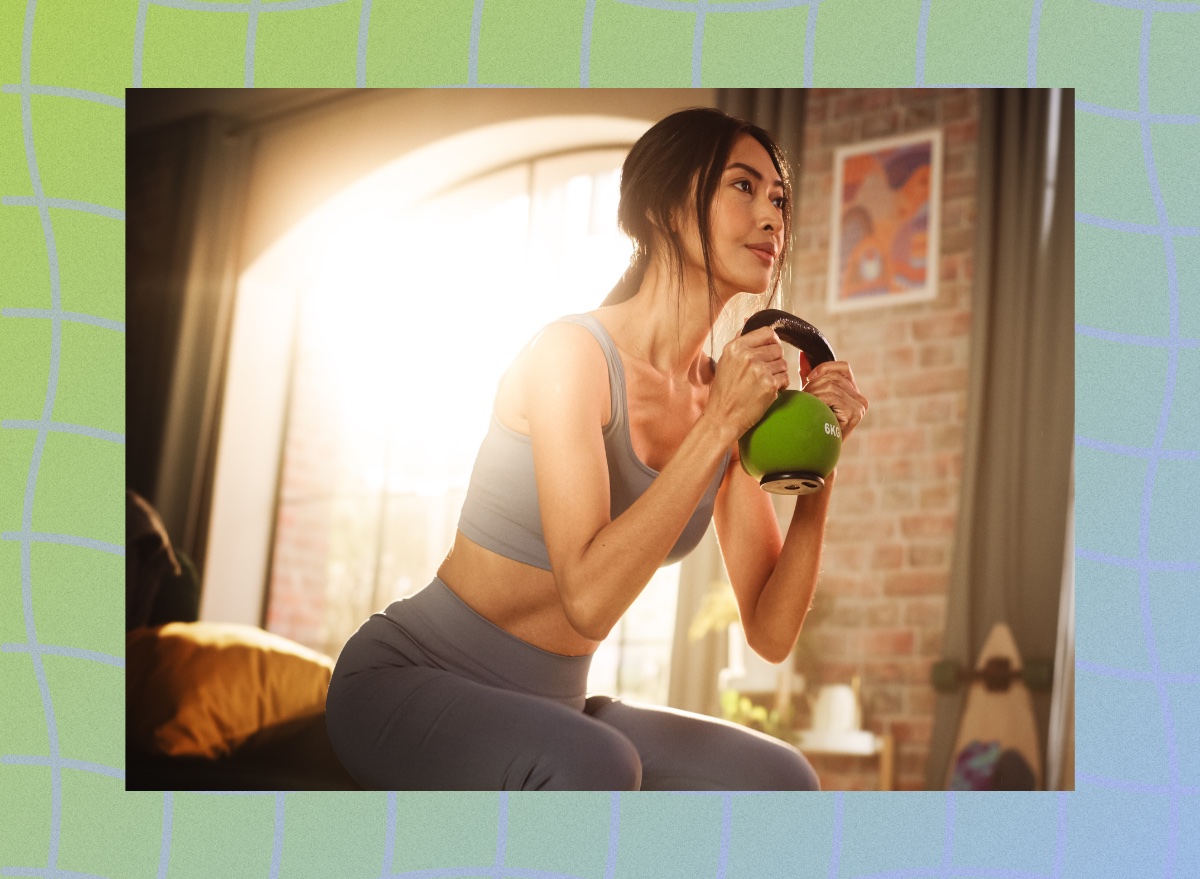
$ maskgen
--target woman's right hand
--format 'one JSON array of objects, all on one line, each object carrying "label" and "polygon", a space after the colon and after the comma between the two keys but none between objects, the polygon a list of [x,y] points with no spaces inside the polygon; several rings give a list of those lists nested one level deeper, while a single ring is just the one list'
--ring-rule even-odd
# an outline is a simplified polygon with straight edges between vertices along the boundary
[{"label": "woman's right hand", "polygon": [[789,384],[788,369],[782,344],[772,327],[763,327],[747,334],[736,337],[724,347],[710,392],[706,414],[717,419],[740,436],[756,424],[777,396]]}]

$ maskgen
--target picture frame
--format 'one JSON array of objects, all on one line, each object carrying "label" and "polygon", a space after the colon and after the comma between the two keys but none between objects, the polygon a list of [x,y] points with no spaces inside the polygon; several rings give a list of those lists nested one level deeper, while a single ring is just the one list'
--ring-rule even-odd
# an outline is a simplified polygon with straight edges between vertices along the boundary
[{"label": "picture frame", "polygon": [[933,300],[937,294],[943,148],[942,129],[936,128],[839,147],[834,151],[834,164],[827,305],[831,313]]}]

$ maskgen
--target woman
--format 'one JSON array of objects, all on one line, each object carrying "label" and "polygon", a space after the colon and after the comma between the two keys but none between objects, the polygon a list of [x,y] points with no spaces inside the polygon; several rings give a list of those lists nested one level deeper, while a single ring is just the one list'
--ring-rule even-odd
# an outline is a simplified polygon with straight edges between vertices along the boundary
[{"label": "woman", "polygon": [[[523,350],[499,384],[491,426],[478,455],[453,548],[429,587],[371,617],[345,645],[327,695],[327,722],[332,742],[345,767],[365,787],[381,789],[817,789],[817,777],[799,751],[766,735],[711,718],[585,694],[589,658],[659,567],[688,553],[713,519],[749,645],[772,663],[787,659],[813,597],[833,475],[821,493],[799,497],[786,537],[781,535],[770,499],[740,467],[736,442],[789,382],[782,345],[768,326],[726,344],[718,370],[703,348],[724,305],[738,292],[777,293],[790,219],[789,184],[780,152],[767,132],[712,109],[694,109],[673,114],[652,127],[631,149],[622,172],[619,224],[637,247],[630,268],[600,309],[549,325]],[[802,359],[806,389],[831,405],[847,438],[867,410],[847,364],[835,361],[810,370]]]}]

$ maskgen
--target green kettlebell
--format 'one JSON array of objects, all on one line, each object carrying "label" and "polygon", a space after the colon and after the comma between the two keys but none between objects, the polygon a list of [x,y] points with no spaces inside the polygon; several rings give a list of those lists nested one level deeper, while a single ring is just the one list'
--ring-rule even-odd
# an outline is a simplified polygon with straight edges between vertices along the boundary
[{"label": "green kettlebell", "polygon": [[[797,495],[817,492],[823,488],[827,476],[833,471],[840,455],[842,437],[838,421],[832,410],[818,398],[805,392],[784,389],[758,422],[738,440],[742,467],[766,491],[777,494]],[[830,345],[817,328],[790,313],[775,309],[767,309],[753,315],[746,323],[742,335],[765,326],[772,326],[779,337],[805,353],[812,367],[836,359]]]}]

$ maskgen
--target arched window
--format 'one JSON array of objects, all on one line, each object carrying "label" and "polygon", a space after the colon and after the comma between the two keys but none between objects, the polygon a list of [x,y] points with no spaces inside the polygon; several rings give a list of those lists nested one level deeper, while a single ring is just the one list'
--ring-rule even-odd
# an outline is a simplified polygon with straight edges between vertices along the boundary
[{"label": "arched window", "polygon": [[[334,656],[366,615],[427,585],[451,544],[474,456],[486,430],[500,373],[539,329],[560,315],[595,309],[629,262],[630,244],[615,227],[620,169],[627,147],[567,151],[525,160],[456,184],[402,212],[378,206],[324,222],[319,252],[308,252],[296,281],[300,290],[271,553],[266,627]],[[661,572],[595,657],[591,685],[595,689],[664,703],[678,576],[675,565]]]}]

